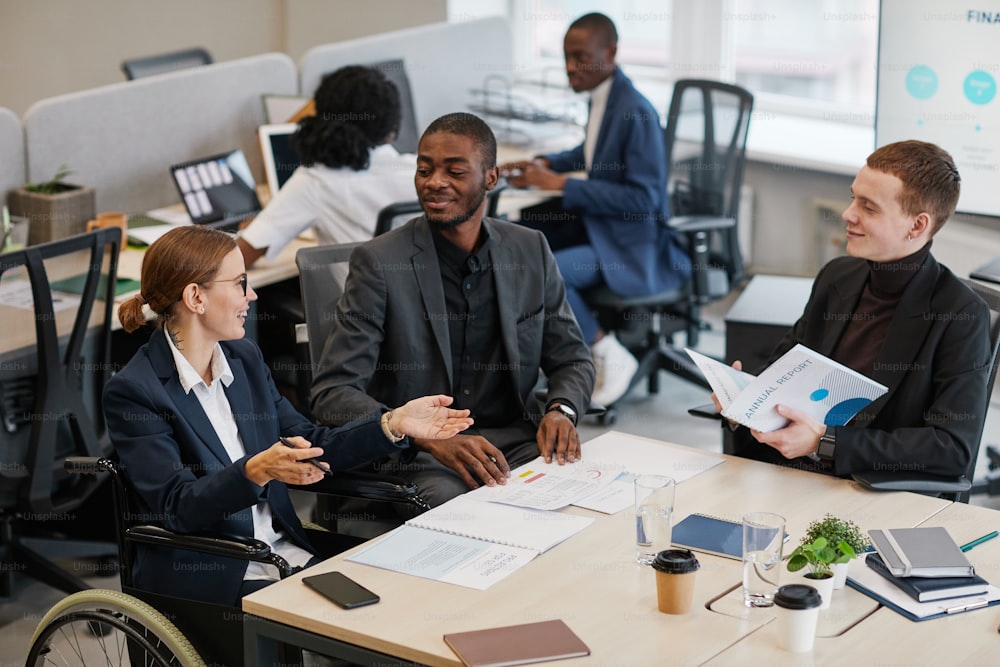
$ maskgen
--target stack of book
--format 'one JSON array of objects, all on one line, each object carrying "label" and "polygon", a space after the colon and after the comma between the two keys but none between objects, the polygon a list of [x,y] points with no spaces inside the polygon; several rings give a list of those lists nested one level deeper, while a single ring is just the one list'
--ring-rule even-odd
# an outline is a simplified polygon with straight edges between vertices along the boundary
[{"label": "stack of book", "polygon": [[922,527],[918,528],[876,530],[869,531],[876,552],[866,556],[866,565],[919,602],[926,602],[986,594],[990,584],[984,579],[976,575],[973,567],[959,547],[944,527]]}]

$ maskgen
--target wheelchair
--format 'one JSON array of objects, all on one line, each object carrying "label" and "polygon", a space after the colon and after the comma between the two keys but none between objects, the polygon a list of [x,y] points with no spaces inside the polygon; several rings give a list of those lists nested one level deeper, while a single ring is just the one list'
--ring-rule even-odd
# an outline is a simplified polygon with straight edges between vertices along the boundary
[{"label": "wheelchair", "polygon": [[[64,466],[71,474],[110,475],[117,537],[121,590],[90,589],[72,594],[60,601],[43,616],[33,635],[25,664],[30,667],[48,665],[140,665],[154,667],[190,667],[206,665],[243,666],[242,624],[245,615],[241,608],[157,594],[135,588],[130,574],[137,544],[184,549],[276,566],[282,579],[296,571],[265,543],[253,538],[174,533],[159,526],[136,524],[126,477],[117,462],[110,458],[69,457]],[[413,485],[396,479],[384,478],[361,483],[352,473],[340,474],[308,487],[292,487],[322,494],[401,503],[424,504]],[[363,540],[306,526],[311,535],[326,534],[324,541],[342,551],[359,543]],[[301,664],[301,650],[285,646],[277,658],[281,664]]]}]

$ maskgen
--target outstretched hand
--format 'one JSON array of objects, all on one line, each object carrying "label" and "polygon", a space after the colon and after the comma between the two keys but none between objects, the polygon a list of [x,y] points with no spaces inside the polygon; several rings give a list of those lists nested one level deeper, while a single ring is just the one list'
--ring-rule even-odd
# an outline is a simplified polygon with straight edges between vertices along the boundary
[{"label": "outstretched hand", "polygon": [[433,395],[415,399],[392,411],[391,427],[397,433],[417,438],[436,439],[444,439],[449,438],[470,427],[473,423],[468,409],[456,410],[446,407],[452,404],[454,398],[444,395]]}]

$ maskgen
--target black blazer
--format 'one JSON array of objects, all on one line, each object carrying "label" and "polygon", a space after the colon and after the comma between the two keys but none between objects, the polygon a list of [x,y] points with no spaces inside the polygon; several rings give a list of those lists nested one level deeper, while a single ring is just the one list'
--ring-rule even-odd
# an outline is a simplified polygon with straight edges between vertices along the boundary
[{"label": "black blazer", "polygon": [[[985,303],[948,269],[929,256],[903,292],[875,367],[873,379],[887,386],[889,391],[856,416],[848,426],[832,427],[837,442],[833,470],[839,477],[867,471],[894,472],[918,472],[957,477],[966,474],[981,436],[989,394],[987,380],[990,367],[989,310]],[[798,342],[830,357],[860,298],[870,271],[866,260],[844,256],[828,263],[818,275],[804,313],[774,351],[770,363]],[[776,463],[815,467],[808,459],[787,460],[775,450],[754,440],[747,429],[740,427],[736,433],[736,454]]]},{"label": "black blazer", "polygon": [[[232,463],[195,394],[183,391],[165,335],[159,330],[108,383],[104,394],[104,408],[111,439],[140,507],[138,521],[153,523],[174,531],[253,536],[252,506],[266,500],[280,529],[297,545],[315,554],[292,505],[286,485],[274,480],[260,488],[243,475],[246,459],[278,442],[278,437],[299,435],[327,450],[323,457],[334,470],[352,467],[400,449],[386,438],[377,419],[354,422],[336,430],[314,425],[279,394],[257,345],[247,339],[220,343],[235,377],[226,392],[247,456]],[[248,563],[194,552],[139,546],[132,576],[137,587],[155,592],[225,604],[235,604]]]}]

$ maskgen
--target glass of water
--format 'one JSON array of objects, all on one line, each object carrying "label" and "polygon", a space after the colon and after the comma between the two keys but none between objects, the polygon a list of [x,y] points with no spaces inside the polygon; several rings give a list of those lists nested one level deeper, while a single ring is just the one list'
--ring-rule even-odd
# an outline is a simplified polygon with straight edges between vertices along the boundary
[{"label": "glass of water", "polygon": [[639,564],[650,565],[658,552],[671,548],[672,518],[676,485],[674,479],[661,475],[637,475],[634,480],[636,529],[636,559]]},{"label": "glass of water", "polygon": [[743,593],[745,605],[752,607],[768,607],[774,605],[774,597],[777,591],[785,530],[785,518],[777,514],[764,512],[752,512],[743,516]]}]

